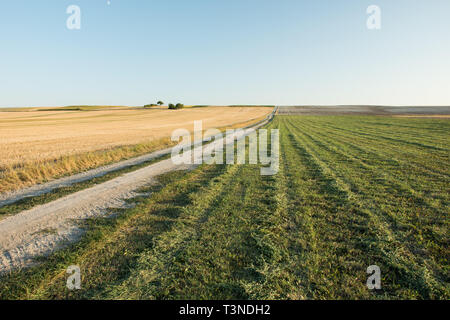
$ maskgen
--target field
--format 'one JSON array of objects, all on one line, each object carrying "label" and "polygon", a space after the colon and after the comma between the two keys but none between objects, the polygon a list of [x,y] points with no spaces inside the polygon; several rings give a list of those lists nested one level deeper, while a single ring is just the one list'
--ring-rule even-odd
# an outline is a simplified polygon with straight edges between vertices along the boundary
[{"label": "field", "polygon": [[365,115],[394,116],[407,117],[425,117],[446,118],[450,117],[450,106],[421,106],[382,106],[360,105],[350,105],[348,106],[289,106],[280,108],[280,114],[285,115]]},{"label": "field", "polygon": [[48,111],[36,108],[19,112],[0,112],[0,192],[8,191],[54,178],[82,171],[149,152],[172,144],[169,137],[174,130],[180,128],[193,129],[193,120],[203,120],[204,129],[226,127],[260,119],[269,113],[273,109],[265,107],[246,108],[216,107],[190,108],[183,110],[171,111],[161,107],[146,109],[113,107],[67,107]]},{"label": "field", "polygon": [[[95,218],[84,223],[88,231],[81,241],[42,260],[42,264],[26,270],[12,272],[0,280],[0,299],[285,299],[450,299],[449,183],[450,173],[449,145],[450,121],[443,119],[422,119],[369,116],[291,116],[276,116],[269,128],[280,128],[280,172],[275,176],[261,177],[258,165],[203,165],[192,171],[171,173],[160,178],[160,184],[142,189],[143,195],[128,201],[135,204],[134,208],[112,209],[113,218]],[[82,290],[69,292],[65,286],[68,265],[80,265],[82,273]],[[382,290],[371,291],[366,288],[366,270],[371,264],[381,267]]]}]

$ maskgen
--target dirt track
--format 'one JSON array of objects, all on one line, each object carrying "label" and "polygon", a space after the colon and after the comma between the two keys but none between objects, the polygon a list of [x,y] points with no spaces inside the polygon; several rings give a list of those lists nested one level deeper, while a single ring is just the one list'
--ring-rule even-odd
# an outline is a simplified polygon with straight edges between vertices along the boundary
[{"label": "dirt track", "polygon": [[43,184],[39,184],[26,188],[15,191],[3,193],[0,193],[0,207],[19,201],[26,198],[38,196],[52,191],[59,188],[65,187],[105,175],[109,173],[123,169],[131,166],[138,165],[171,153],[171,147],[163,150],[158,151],[145,155],[105,166],[80,173],[75,175],[54,180]]}]

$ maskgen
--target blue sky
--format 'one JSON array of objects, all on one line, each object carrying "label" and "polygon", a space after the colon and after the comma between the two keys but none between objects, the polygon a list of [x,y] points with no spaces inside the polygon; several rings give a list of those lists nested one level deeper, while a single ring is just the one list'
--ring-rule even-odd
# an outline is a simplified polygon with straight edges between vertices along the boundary
[{"label": "blue sky", "polygon": [[[112,0],[109,6],[105,0],[0,0],[0,107],[91,104],[100,105],[141,105],[159,100],[189,104],[349,104],[428,105],[450,105],[450,0],[309,0]],[[382,15],[382,30],[368,30],[366,9],[371,4],[379,5]],[[81,7],[81,30],[66,29],[67,7],[73,4]]]}]

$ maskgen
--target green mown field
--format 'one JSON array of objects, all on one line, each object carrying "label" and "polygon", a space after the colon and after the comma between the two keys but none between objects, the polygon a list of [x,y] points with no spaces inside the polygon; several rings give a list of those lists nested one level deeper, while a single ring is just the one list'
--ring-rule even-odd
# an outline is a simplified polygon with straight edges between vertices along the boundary
[{"label": "green mown field", "polygon": [[[80,242],[56,253],[34,268],[12,273],[0,279],[0,299],[238,299],[450,299],[449,237],[450,121],[435,119],[413,119],[367,116],[277,116],[268,128],[280,128],[280,170],[276,176],[260,176],[260,165],[203,165],[194,171],[174,173],[161,177],[159,185],[146,188],[143,192],[152,192],[129,201],[137,203],[134,208],[116,210],[115,218],[98,218],[86,222],[87,233]],[[68,265],[80,265],[82,274],[82,290],[69,292],[65,285]],[[377,264],[381,269],[382,289],[371,291],[366,286],[366,268]]]}]

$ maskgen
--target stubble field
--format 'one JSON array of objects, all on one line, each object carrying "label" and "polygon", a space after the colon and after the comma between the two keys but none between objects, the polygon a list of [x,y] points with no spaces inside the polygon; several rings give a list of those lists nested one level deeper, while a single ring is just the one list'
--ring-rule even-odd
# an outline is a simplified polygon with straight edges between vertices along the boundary
[{"label": "stubble field", "polygon": [[170,140],[171,133],[178,128],[193,130],[193,120],[203,120],[204,129],[225,127],[261,119],[271,112],[272,108],[264,107],[213,107],[191,108],[173,111],[166,108],[158,107],[149,109],[126,108],[66,110],[39,111],[39,109],[21,112],[0,112],[0,192],[9,191],[57,177],[82,171],[163,148],[172,144]]}]

